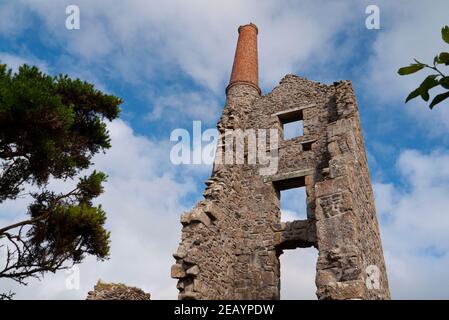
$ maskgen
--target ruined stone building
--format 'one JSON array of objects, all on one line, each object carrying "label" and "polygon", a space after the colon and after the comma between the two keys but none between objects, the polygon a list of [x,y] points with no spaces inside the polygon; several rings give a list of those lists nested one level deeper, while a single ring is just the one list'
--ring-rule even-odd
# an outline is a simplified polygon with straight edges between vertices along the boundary
[{"label": "ruined stone building", "polygon": [[134,287],[130,287],[120,283],[105,283],[99,280],[95,286],[93,291],[89,291],[86,300],[151,300],[151,295],[143,291],[142,289]]},{"label": "ruined stone building", "polygon": [[[355,94],[350,81],[341,81],[326,85],[292,75],[286,75],[272,92],[262,96],[258,83],[257,27],[253,24],[240,26],[238,40],[230,82],[226,89],[226,104],[217,128],[223,135],[226,129],[266,129],[275,128],[279,130],[278,169],[275,174],[261,175],[259,171],[261,164],[214,164],[212,175],[206,182],[204,197],[191,211],[182,215],[182,240],[174,256],[176,261],[171,270],[172,277],[178,279],[179,299],[280,299],[280,255],[286,250],[315,247],[319,253],[316,268],[316,294],[319,299],[389,299],[390,297],[371,183]],[[287,189],[305,187],[307,196],[307,219],[281,223],[280,192]],[[284,125],[295,121],[303,121],[303,135],[287,140],[283,138]],[[221,142],[217,148],[223,148]]]}]

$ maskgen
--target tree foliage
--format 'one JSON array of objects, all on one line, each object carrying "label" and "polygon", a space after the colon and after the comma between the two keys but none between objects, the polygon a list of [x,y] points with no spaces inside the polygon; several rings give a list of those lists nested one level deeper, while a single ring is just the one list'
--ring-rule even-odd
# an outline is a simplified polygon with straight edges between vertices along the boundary
[{"label": "tree foliage", "polygon": [[[436,105],[440,103],[449,97],[449,76],[445,75],[440,69],[440,65],[449,66],[449,52],[442,52],[434,57],[433,65],[422,63],[415,59],[415,63],[399,69],[398,72],[399,75],[407,75],[412,74],[424,69],[429,69],[435,72],[437,72],[426,77],[417,89],[413,90],[406,99],[406,102],[420,96],[425,102],[429,101],[430,97],[429,91],[434,88],[440,86],[448,91],[439,94],[434,97],[428,107],[431,109]],[[441,31],[443,41],[449,44],[449,26],[444,26]]]},{"label": "tree foliage", "polygon": [[[93,200],[103,192],[103,184],[108,177],[103,173],[95,171],[87,177],[80,178],[75,188],[69,192],[61,193],[49,190],[49,181],[55,179],[67,180],[74,179],[84,170],[90,167],[93,156],[111,147],[110,139],[105,120],[112,120],[118,117],[122,101],[116,96],[104,94],[89,83],[63,75],[52,77],[43,73],[37,67],[21,66],[15,74],[4,65],[0,65],[0,203],[27,195],[32,198],[24,220],[7,226],[0,226],[0,279],[11,279],[23,284],[28,277],[40,277],[46,272],[53,272],[81,262],[86,255],[92,255],[101,260],[108,258],[109,252],[109,233],[104,227],[106,216],[101,205],[94,205]],[[11,293],[0,295],[4,298],[12,297]],[[34,191],[23,194],[27,188]]]}]

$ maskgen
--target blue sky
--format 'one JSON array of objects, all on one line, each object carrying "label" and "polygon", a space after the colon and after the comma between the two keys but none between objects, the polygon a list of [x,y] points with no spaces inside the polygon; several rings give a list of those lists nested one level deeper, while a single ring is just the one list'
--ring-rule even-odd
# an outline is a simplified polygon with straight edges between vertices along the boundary
[{"label": "blue sky", "polygon": [[[225,100],[224,89],[229,78],[239,25],[254,21],[259,27],[260,80],[263,93],[268,93],[288,72],[326,83],[342,79],[352,80],[358,99],[374,188],[392,294],[394,298],[449,298],[449,287],[442,285],[449,282],[449,237],[447,233],[449,226],[449,171],[446,164],[449,159],[449,105],[445,101],[432,112],[418,100],[404,106],[403,100],[425,75],[398,77],[396,71],[416,58],[431,62],[435,54],[448,48],[440,39],[440,28],[448,23],[448,1],[433,1],[431,6],[417,1],[140,1],[112,1],[0,0],[0,60],[14,68],[23,63],[36,64],[50,74],[66,73],[96,84],[98,88],[124,98],[122,119],[110,125],[113,147],[107,155],[96,157],[96,165],[111,176],[101,201],[109,213],[108,225],[113,235],[112,258],[103,265],[89,260],[81,268],[81,290],[66,290],[64,273],[45,277],[41,282],[32,282],[26,289],[6,284],[18,292],[18,298],[82,298],[98,279],[127,283],[147,289],[156,298],[176,298],[175,282],[169,279],[169,270],[180,234],[179,216],[201,198],[204,180],[211,173],[208,166],[175,167],[169,163],[170,133],[175,128],[191,128],[193,120],[202,120],[204,129],[214,127],[219,118]],[[283,290],[283,297],[311,298],[313,294],[313,251],[307,251],[302,255],[296,253],[285,262],[285,282],[296,284]],[[23,216],[25,202],[0,204],[0,222],[14,221]],[[65,7],[70,4],[77,4],[81,11],[81,30],[65,29]],[[367,30],[365,8],[370,3],[380,7],[381,30]],[[287,211],[294,216],[295,207],[293,198]],[[293,271],[299,267],[304,270],[299,277]],[[54,181],[54,188],[65,188],[63,184]]]}]

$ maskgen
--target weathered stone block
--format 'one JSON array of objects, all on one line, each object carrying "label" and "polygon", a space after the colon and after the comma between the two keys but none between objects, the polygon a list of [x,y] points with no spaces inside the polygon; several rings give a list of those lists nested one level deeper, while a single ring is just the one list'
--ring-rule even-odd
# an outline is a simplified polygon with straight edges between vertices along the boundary
[{"label": "weathered stone block", "polygon": [[173,264],[171,268],[171,277],[174,278],[182,278],[186,276],[185,270],[183,269],[182,265],[178,264]]},{"label": "weathered stone block", "polygon": [[325,180],[321,182],[317,182],[315,185],[315,196],[318,198],[324,196],[349,190],[351,185],[348,178],[345,176],[341,177],[340,177],[333,179]]},{"label": "weathered stone block", "polygon": [[360,280],[355,281],[335,282],[320,286],[317,291],[318,298],[324,300],[331,299],[336,300],[363,299],[365,296],[365,289],[364,282]]},{"label": "weathered stone block", "polygon": [[187,268],[186,274],[190,275],[194,275],[195,276],[199,274],[199,268],[196,264],[195,266],[193,266],[188,269]]},{"label": "weathered stone block", "polygon": [[345,247],[357,243],[359,234],[356,226],[357,222],[355,215],[350,211],[343,214],[325,219],[321,219],[316,221],[317,231],[317,237],[320,248],[320,251],[327,251],[337,247]]},{"label": "weathered stone block", "polygon": [[321,218],[329,218],[346,212],[353,209],[353,205],[352,196],[348,190],[343,192],[335,193],[330,195],[324,196],[317,198],[317,215]]},{"label": "weathered stone block", "polygon": [[182,259],[186,257],[187,255],[187,249],[183,246],[179,246],[177,250],[173,255],[175,259]]}]

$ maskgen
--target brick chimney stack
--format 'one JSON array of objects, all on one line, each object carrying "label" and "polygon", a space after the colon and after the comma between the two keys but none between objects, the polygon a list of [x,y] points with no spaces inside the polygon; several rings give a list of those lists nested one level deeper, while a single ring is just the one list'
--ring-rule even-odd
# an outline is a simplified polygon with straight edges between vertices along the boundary
[{"label": "brick chimney stack", "polygon": [[230,88],[236,85],[248,85],[254,87],[260,94],[261,92],[258,82],[258,60],[257,39],[258,29],[256,25],[252,23],[246,25],[240,26],[238,30],[239,34],[235,55],[230,81],[226,89],[226,94]]}]

